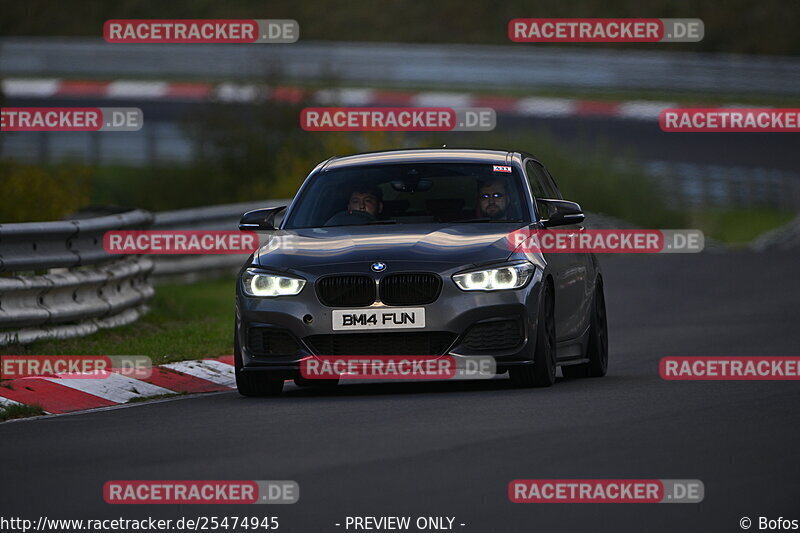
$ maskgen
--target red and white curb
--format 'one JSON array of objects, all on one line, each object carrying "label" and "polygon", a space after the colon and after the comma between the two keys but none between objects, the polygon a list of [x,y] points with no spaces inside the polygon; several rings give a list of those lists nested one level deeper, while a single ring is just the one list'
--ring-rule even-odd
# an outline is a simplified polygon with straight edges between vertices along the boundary
[{"label": "red and white curb", "polygon": [[43,377],[27,377],[0,382],[0,405],[13,405],[18,404],[37,405],[49,414],[59,414],[124,404],[134,400],[179,393],[200,393],[230,390],[235,388],[233,356],[224,356],[217,358],[177,362],[154,367],[151,376],[146,379],[135,379],[114,373],[103,379],[83,379],[65,378],[58,375]]},{"label": "red and white curb", "polygon": [[289,86],[269,86],[256,84],[149,81],[118,80],[112,81],[49,79],[12,79],[2,80],[2,90],[7,97],[28,98],[90,98],[239,103],[248,103],[269,101],[295,104],[307,102],[319,105],[328,105],[362,107],[376,106],[449,107],[455,108],[474,107],[490,107],[499,112],[513,113],[524,116],[553,117],[591,116],[641,120],[657,120],[662,109],[680,107],[678,103],[640,100],[620,101],[600,101],[552,97],[515,97],[453,92],[424,91],[420,92],[362,88],[312,89]]}]

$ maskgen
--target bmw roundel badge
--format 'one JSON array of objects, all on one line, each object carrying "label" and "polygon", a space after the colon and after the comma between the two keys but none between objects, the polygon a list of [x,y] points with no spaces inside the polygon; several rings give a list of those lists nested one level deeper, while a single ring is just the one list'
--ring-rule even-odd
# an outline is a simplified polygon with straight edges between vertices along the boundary
[{"label": "bmw roundel badge", "polygon": [[382,262],[376,262],[371,265],[371,269],[376,272],[381,272],[385,270],[386,268],[386,264]]}]

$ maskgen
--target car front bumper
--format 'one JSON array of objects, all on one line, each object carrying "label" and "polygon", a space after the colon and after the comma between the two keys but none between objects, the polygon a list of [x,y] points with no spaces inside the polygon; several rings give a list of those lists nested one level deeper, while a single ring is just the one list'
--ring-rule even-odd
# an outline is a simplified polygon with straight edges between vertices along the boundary
[{"label": "car front bumper", "polygon": [[[450,277],[464,268],[444,268],[440,265],[422,265],[418,263],[397,271],[419,271],[423,269],[437,273],[443,280],[441,293],[434,302],[426,305],[390,306],[377,302],[371,306],[351,309],[394,309],[400,307],[423,307],[425,311],[425,328],[374,330],[354,332],[333,331],[333,311],[346,307],[327,307],[320,302],[315,291],[315,280],[324,273],[302,273],[308,282],[299,295],[273,298],[251,297],[242,291],[241,282],[237,280],[236,331],[240,361],[237,365],[244,372],[265,372],[277,377],[292,378],[298,376],[301,360],[313,355],[368,355],[363,353],[345,354],[322,353],[312,340],[331,335],[362,335],[435,333],[443,342],[444,349],[433,355],[448,355],[460,358],[489,355],[495,358],[498,372],[504,372],[509,366],[532,363],[538,319],[537,312],[542,283],[542,272],[538,267],[527,285],[519,289],[486,292],[478,291],[461,291]],[[486,324],[517,321],[520,328],[519,343],[499,349],[489,343],[466,342],[475,337],[469,329],[477,324],[490,329]],[[286,332],[294,342],[294,349],[275,354],[264,355],[251,349],[251,334],[263,334],[259,328],[267,328],[272,332]],[[364,265],[349,265],[343,268],[347,273],[367,274],[378,280],[379,275],[364,269]],[[416,353],[394,355],[422,355]]]}]

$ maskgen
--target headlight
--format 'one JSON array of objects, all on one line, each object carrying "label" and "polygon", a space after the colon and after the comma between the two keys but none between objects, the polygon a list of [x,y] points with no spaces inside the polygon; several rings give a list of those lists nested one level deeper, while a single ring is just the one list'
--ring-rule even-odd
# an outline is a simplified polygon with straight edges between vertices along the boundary
[{"label": "headlight", "polygon": [[270,297],[296,295],[302,290],[306,283],[304,279],[260,272],[255,269],[251,268],[246,270],[242,277],[242,282],[244,291],[248,296],[265,297]]},{"label": "headlight", "polygon": [[459,288],[466,291],[489,291],[513,289],[521,288],[526,285],[535,270],[535,266],[529,263],[519,263],[498,268],[479,270],[453,275],[453,279]]}]

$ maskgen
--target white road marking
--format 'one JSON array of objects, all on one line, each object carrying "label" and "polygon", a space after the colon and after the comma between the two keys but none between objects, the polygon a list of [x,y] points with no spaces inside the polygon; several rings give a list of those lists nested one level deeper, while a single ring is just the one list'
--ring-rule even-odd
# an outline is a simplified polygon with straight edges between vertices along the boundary
[{"label": "white road marking", "polygon": [[7,79],[2,81],[2,90],[5,95],[11,97],[24,97],[39,96],[44,97],[53,96],[57,91],[60,86],[61,81],[57,79]]},{"label": "white road marking", "polygon": [[117,403],[125,403],[133,399],[143,398],[166,394],[175,394],[175,392],[149,383],[120,375],[112,372],[108,377],[101,379],[79,379],[43,378],[54,383],[96,396]]},{"label": "white road marking", "polygon": [[169,85],[167,82],[151,81],[128,81],[122,80],[113,82],[107,88],[106,96],[110,98],[122,98],[126,97],[139,98],[162,98],[168,93]]},{"label": "white road marking", "polygon": [[0,405],[4,406],[19,405],[23,405],[18,402],[0,396]]},{"label": "white road marking", "polygon": [[356,106],[367,106],[373,102],[375,91],[371,89],[327,89],[317,91],[314,95],[315,103],[329,105]]},{"label": "white road marking", "polygon": [[576,107],[576,101],[568,99],[559,98],[537,97],[530,97],[519,100],[516,107],[518,112],[524,115],[545,116],[568,116],[574,114]]},{"label": "white road marking", "polygon": [[262,99],[265,93],[265,88],[250,84],[235,84],[226,82],[218,85],[215,90],[214,94],[214,98],[219,101],[226,102],[253,102]]},{"label": "white road marking", "polygon": [[662,110],[668,108],[672,108],[679,107],[677,103],[671,102],[641,101],[629,101],[621,104],[618,108],[617,115],[621,118],[639,119],[643,120],[658,119]]},{"label": "white road marking", "polygon": [[465,93],[429,92],[421,92],[412,97],[412,102],[414,106],[425,107],[445,107],[456,108],[471,107],[474,101],[473,95]]},{"label": "white road marking", "polygon": [[198,361],[186,361],[166,364],[161,366],[224,386],[234,388],[235,384],[234,366],[214,360],[200,360]]}]

